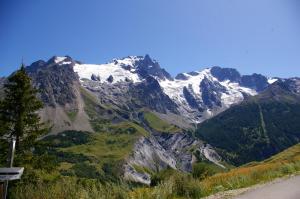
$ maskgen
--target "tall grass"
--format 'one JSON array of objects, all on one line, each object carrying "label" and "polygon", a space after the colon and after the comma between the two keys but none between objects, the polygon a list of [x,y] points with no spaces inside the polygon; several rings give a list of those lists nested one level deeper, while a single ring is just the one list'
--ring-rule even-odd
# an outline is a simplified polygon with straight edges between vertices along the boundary
[{"label": "tall grass", "polygon": [[30,184],[18,186],[11,191],[10,196],[11,198],[22,199],[123,199],[127,198],[127,192],[128,188],[124,185],[118,185],[108,184],[104,185],[94,180],[80,179],[75,178],[71,177],[64,177],[52,183],[43,182],[36,184]]}]

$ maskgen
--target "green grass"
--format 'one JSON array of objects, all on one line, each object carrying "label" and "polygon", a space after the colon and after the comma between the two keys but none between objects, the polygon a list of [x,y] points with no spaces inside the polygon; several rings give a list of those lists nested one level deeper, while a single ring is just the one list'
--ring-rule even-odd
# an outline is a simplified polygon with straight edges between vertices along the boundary
[{"label": "green grass", "polygon": [[75,121],[78,111],[79,110],[74,110],[70,111],[66,111],[66,113],[69,118],[72,122]]},{"label": "green grass", "polygon": [[176,133],[181,131],[182,130],[174,125],[170,124],[167,122],[163,120],[157,116],[153,113],[149,111],[145,111],[144,114],[144,118],[147,124],[153,129],[159,132],[168,133]]},{"label": "green grass", "polygon": [[58,170],[63,171],[65,171],[71,169],[74,165],[74,164],[66,162],[61,162],[58,168]]},{"label": "green grass", "polygon": [[[119,170],[122,162],[132,153],[134,145],[137,139],[143,136],[148,136],[148,132],[141,127],[136,124],[129,122],[123,122],[117,125],[111,125],[109,128],[111,132],[93,133],[89,134],[85,133],[82,133],[83,138],[72,138],[72,140],[80,144],[68,144],[67,141],[65,145],[57,144],[56,142],[56,146],[64,146],[58,148],[58,151],[64,154],[69,154],[72,156],[77,156],[85,162],[90,165],[95,166],[98,172],[103,174],[105,169]],[[63,162],[70,163],[74,163],[65,158],[66,162],[62,159]],[[82,161],[76,161],[74,167],[78,164],[82,163]],[[119,171],[116,171],[116,175]],[[84,156],[86,159],[84,160]]]},{"label": "green grass", "polygon": [[65,148],[62,148],[61,151],[66,152],[68,152],[78,154],[82,154],[85,156],[96,158],[99,162],[100,163],[121,160],[127,157],[130,153],[135,142],[135,139],[133,139],[132,135],[121,134],[117,134],[99,133],[100,134],[96,134],[92,135],[92,141],[86,144],[73,146]]},{"label": "green grass", "polygon": [[[83,88],[82,87],[80,91],[85,105],[84,109],[88,116],[89,116],[91,125],[94,131],[97,132],[103,131],[106,130],[106,127],[109,123],[110,125],[110,120],[104,117],[103,116],[108,112],[106,111],[110,109],[109,108],[101,104],[101,106],[98,101],[98,100],[87,91]],[[111,118],[113,118],[114,117],[112,111],[111,114]]]},{"label": "green grass", "polygon": [[137,165],[132,165],[135,170],[139,173],[143,173],[154,174],[154,172],[150,169],[146,167],[144,167]]},{"label": "green grass", "polygon": [[203,179],[204,179],[217,173],[221,173],[226,171],[227,170],[223,168],[210,162],[202,161],[193,164],[192,174],[194,178]]},{"label": "green grass", "polygon": [[130,191],[125,183],[116,185],[112,184],[100,184],[97,180],[85,179],[80,179],[73,177],[63,177],[51,182],[42,182],[35,184],[24,184],[20,186],[14,188],[10,193],[10,198],[15,199],[62,199],[127,199],[127,191]]},{"label": "green grass", "polygon": [[[147,137],[149,134],[146,130],[137,124],[130,122],[122,122],[118,124],[112,124],[106,125],[107,131],[103,132],[93,133],[77,131],[67,131],[54,135],[48,136],[42,140],[40,147],[36,148],[36,154],[42,154],[46,153],[55,157],[59,164],[58,169],[64,176],[77,176],[89,178],[97,178],[103,180],[111,180],[115,181],[120,177],[122,170],[121,166],[124,161],[132,152],[137,139],[143,136]],[[87,172],[88,168],[94,172]],[[83,174],[80,170],[86,170]],[[115,179],[111,179],[112,176]]]},{"label": "green grass", "polygon": [[287,149],[278,154],[275,155],[268,159],[263,161],[265,163],[270,163],[287,162],[293,162],[300,161],[300,144],[296,144],[298,145],[294,145],[294,146]]}]

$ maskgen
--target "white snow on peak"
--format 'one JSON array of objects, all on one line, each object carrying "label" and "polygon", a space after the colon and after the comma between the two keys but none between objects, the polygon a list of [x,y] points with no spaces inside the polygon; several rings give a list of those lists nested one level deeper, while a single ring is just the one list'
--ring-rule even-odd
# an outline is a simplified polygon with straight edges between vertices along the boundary
[{"label": "white snow on peak", "polygon": [[187,77],[187,80],[181,80],[177,79],[171,80],[166,79],[164,80],[159,80],[159,82],[165,93],[172,99],[179,100],[180,102],[182,98],[184,98],[183,94],[182,92],[184,87],[188,87],[186,88],[192,87],[194,93],[200,95],[200,87],[199,87],[201,82],[204,78],[206,75],[207,77],[210,72],[210,69],[206,69],[198,73],[200,74],[196,76],[193,76],[186,73],[182,73]]},{"label": "white snow on peak", "polygon": [[55,63],[59,63],[66,59],[66,57],[55,57],[54,61]]},{"label": "white snow on peak", "polygon": [[114,59],[113,62],[117,64],[115,65],[124,65],[128,66],[135,67],[134,64],[135,62],[140,60],[141,58],[142,57],[134,56],[128,56],[128,57],[120,59]]},{"label": "white snow on peak", "polygon": [[[188,88],[191,93],[198,102],[203,102],[202,97],[202,92],[200,86],[201,83],[204,78],[207,78],[209,81],[218,83],[225,87],[226,92],[222,92],[221,97],[222,108],[224,109],[229,107],[233,104],[241,102],[244,98],[243,92],[249,95],[256,95],[257,93],[255,90],[248,88],[240,86],[238,82],[232,82],[228,80],[221,82],[217,79],[211,74],[211,68],[207,68],[201,71],[196,71],[199,75],[191,75],[187,73],[182,73],[186,76],[186,80],[174,79],[176,80],[159,80],[160,85],[162,88],[165,94],[169,96],[179,107],[181,112],[188,114],[194,111],[189,107],[189,106],[183,93],[183,89],[184,87]],[[207,117],[213,116],[213,110],[208,110],[203,114]],[[198,122],[201,120],[193,120],[193,122]]]},{"label": "white snow on peak", "polygon": [[[128,80],[127,79],[133,82],[138,82],[142,81],[137,73],[135,73],[135,62],[141,58],[134,56],[130,56],[123,59],[115,59],[111,62],[110,63],[97,65],[93,64],[75,64],[73,69],[79,76],[81,80],[86,79],[92,80],[90,79],[93,74],[100,77],[100,81],[103,82],[107,82],[107,78],[111,75],[113,78],[113,83],[120,82]],[[122,67],[123,66],[128,66],[132,69],[127,70]]]},{"label": "white snow on peak", "polygon": [[271,84],[275,83],[275,82],[279,80],[276,78],[268,78],[268,83]]},{"label": "white snow on peak", "polygon": [[255,90],[248,88],[240,86],[237,82],[231,82],[228,80],[226,80],[222,82],[219,83],[226,88],[226,92],[222,93],[222,97],[221,97],[223,104],[225,108],[228,108],[233,104],[241,102],[244,98],[243,93],[245,93],[253,96],[257,94],[257,92]]},{"label": "white snow on peak", "polygon": [[64,65],[73,63],[70,61],[63,61],[68,57],[55,57],[54,62],[59,65]]}]

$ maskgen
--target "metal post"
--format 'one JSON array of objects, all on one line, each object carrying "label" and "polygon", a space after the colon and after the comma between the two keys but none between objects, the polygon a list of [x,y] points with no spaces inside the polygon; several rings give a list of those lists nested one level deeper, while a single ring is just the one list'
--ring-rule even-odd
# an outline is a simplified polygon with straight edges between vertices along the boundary
[{"label": "metal post", "polygon": [[[15,149],[16,142],[15,138],[12,137],[10,145],[10,148],[7,160],[8,167],[12,167],[13,165],[13,164]],[[6,180],[4,184],[4,186],[3,199],[6,199],[7,195],[8,187],[8,180]]]}]

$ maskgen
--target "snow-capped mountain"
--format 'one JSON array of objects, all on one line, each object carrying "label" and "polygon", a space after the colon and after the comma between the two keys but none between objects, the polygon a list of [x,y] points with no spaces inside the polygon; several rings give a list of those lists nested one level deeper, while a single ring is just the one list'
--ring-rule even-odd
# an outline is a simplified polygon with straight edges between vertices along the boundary
[{"label": "snow-capped mountain", "polygon": [[[74,71],[78,73],[81,81],[87,80],[87,79],[101,82],[102,83],[112,83],[127,82],[131,82],[135,83],[140,82],[148,76],[150,75],[159,79],[171,79],[171,77],[165,70],[160,68],[159,63],[153,60],[147,55],[145,57],[141,56],[131,56],[121,59],[115,59],[111,62],[106,64],[95,65],[89,64],[80,64],[78,63],[74,65]],[[64,64],[69,63],[64,61],[63,57],[59,57],[58,60],[60,64]]]},{"label": "snow-capped mountain", "polygon": [[[259,74],[247,75],[242,76],[239,72],[234,69],[217,67],[207,68],[201,71],[195,71],[187,73],[180,73],[174,78],[162,68],[156,60],[152,60],[149,55],[143,56],[131,56],[120,59],[115,59],[108,63],[104,64],[83,64],[79,62],[73,62],[67,57],[54,57],[54,63],[61,65],[66,65],[73,64],[73,70],[78,74],[81,84],[93,91],[99,90],[103,95],[108,94],[99,88],[107,87],[104,90],[113,90],[121,95],[122,90],[117,89],[123,87],[123,91],[128,91],[128,86],[140,84],[149,77],[153,77],[159,84],[164,94],[174,102],[179,113],[190,123],[199,123],[206,119],[211,117],[237,103],[241,102],[245,97],[255,95],[266,88],[269,84],[273,83],[278,79],[269,79]],[[114,93],[110,93],[110,98]],[[112,101],[118,101],[117,98]],[[103,101],[109,101],[108,99]]]},{"label": "snow-capped mountain", "polygon": [[[45,106],[40,112],[41,119],[51,123],[51,134],[59,133],[68,130],[72,130],[92,132],[110,132],[113,124],[130,123],[135,124],[146,131],[147,136],[143,135],[138,140],[134,140],[135,144],[132,150],[132,155],[124,162],[124,176],[139,182],[148,184],[152,181],[150,175],[144,172],[140,173],[134,169],[136,165],[155,171],[171,167],[182,171],[191,172],[193,162],[198,158],[209,161],[223,168],[222,158],[212,146],[189,134],[191,127],[196,127],[195,123],[200,123],[253,95],[260,96],[266,88],[270,88],[277,83],[293,81],[284,87],[293,93],[300,93],[300,82],[298,78],[293,78],[284,80],[279,78],[267,78],[260,74],[246,75],[241,75],[236,69],[215,67],[207,68],[201,71],[195,71],[187,73],[180,73],[174,78],[160,66],[158,62],[147,56],[131,56],[120,59],[115,59],[105,64],[85,64],[74,60],[70,57],[53,57],[47,61],[40,60],[25,68],[33,82],[34,86],[40,90],[39,95]],[[152,125],[158,122],[168,126],[167,130],[163,127],[158,129],[152,126],[147,116],[155,120]],[[176,133],[171,133],[171,129],[176,129]],[[2,83],[0,78],[0,88]],[[190,149],[195,149],[192,153]],[[194,153],[200,155],[196,157]],[[153,165],[154,160],[157,164]]]},{"label": "snow-capped mountain", "polygon": [[240,102],[248,95],[256,95],[257,91],[254,89],[242,86],[238,82],[232,81],[226,78],[222,81],[219,81],[212,73],[213,68],[207,68],[202,71],[189,73],[183,73],[178,76],[173,80],[163,80],[159,81],[165,93],[178,105],[180,112],[184,115],[188,115],[192,120],[192,122],[200,122],[231,106],[232,104]]}]

